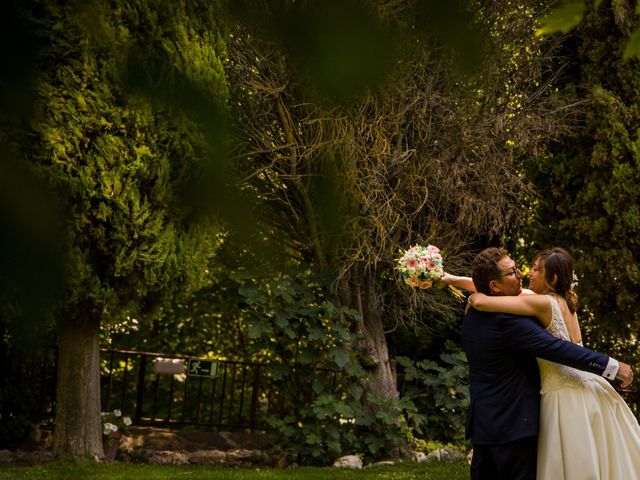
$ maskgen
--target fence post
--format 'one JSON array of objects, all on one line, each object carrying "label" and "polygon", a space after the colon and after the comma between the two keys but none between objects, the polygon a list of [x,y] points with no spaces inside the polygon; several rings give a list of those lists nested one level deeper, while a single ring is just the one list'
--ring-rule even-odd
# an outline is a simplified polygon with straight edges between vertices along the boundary
[{"label": "fence post", "polygon": [[109,375],[108,379],[107,398],[106,407],[105,411],[111,411],[111,394],[113,382],[113,377],[114,359],[115,351],[111,350],[110,353]]},{"label": "fence post", "polygon": [[144,398],[145,388],[145,380],[147,360],[147,355],[141,353],[139,367],[137,387],[136,398],[136,404],[134,418],[135,423],[139,424],[142,417],[142,410]]},{"label": "fence post", "polygon": [[253,388],[251,400],[250,411],[250,431],[253,432],[255,431],[255,421],[257,405],[259,389],[260,387],[260,365],[256,365],[255,374],[254,372]]}]

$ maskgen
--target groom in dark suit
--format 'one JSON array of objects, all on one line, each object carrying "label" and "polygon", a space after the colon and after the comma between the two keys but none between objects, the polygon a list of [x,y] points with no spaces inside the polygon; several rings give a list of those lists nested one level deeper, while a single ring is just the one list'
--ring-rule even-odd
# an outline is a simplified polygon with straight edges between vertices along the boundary
[{"label": "groom in dark suit", "polygon": [[[557,338],[544,330],[534,318],[498,313],[481,312],[469,307],[462,326],[462,340],[468,361],[470,377],[470,403],[467,422],[467,435],[473,446],[471,480],[535,480],[540,406],[540,377],[535,356],[604,376],[611,380],[618,377],[626,387],[632,380],[632,372],[629,366],[604,355]],[[477,290],[488,295],[519,295],[522,289],[522,274],[504,249],[490,248],[481,252],[472,263],[472,279]]]}]

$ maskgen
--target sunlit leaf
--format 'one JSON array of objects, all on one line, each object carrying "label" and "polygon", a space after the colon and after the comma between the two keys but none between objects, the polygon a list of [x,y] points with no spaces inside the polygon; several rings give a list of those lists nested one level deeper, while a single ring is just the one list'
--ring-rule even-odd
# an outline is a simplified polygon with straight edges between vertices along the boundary
[{"label": "sunlit leaf", "polygon": [[277,364],[273,363],[275,364],[270,364],[267,368],[271,375],[274,380],[278,380],[282,378],[289,373],[289,369],[287,365],[281,364]]},{"label": "sunlit leaf", "polygon": [[344,368],[349,362],[349,353],[346,349],[342,348],[337,348],[332,352],[333,354],[334,360],[336,363],[340,368]]},{"label": "sunlit leaf", "polygon": [[552,11],[542,19],[542,27],[536,31],[536,36],[559,32],[566,33],[580,23],[584,15],[586,6],[584,1],[572,1],[566,3]]},{"label": "sunlit leaf", "polygon": [[248,332],[249,336],[251,339],[255,339],[259,338],[262,334],[262,330],[259,325],[251,325],[249,328]]},{"label": "sunlit leaf", "polygon": [[308,326],[309,338],[310,341],[314,341],[321,340],[325,338],[326,338],[326,332],[321,328],[316,325],[312,325],[314,324]]},{"label": "sunlit leaf", "polygon": [[625,59],[636,58],[640,58],[640,27],[632,34],[629,40],[626,45],[623,58]]},{"label": "sunlit leaf", "polygon": [[341,416],[345,418],[353,418],[354,416],[354,412],[352,408],[344,403],[339,402],[335,404],[335,411]]}]

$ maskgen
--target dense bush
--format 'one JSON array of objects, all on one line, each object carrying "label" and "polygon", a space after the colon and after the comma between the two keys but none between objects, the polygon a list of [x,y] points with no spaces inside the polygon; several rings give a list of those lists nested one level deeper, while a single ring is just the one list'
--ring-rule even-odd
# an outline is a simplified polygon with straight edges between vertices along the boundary
[{"label": "dense bush", "polygon": [[413,361],[406,357],[397,357],[398,364],[402,367],[403,395],[412,402],[424,418],[423,427],[418,433],[419,437],[433,440],[451,442],[458,444],[464,443],[467,408],[469,404],[469,393],[467,364],[465,353],[460,350],[448,353],[441,353],[439,362],[428,360]]},{"label": "dense bush", "polygon": [[343,454],[360,453],[375,457],[402,453],[393,450],[409,433],[409,426],[419,426],[421,418],[410,400],[374,398],[365,389],[367,380],[366,365],[352,347],[358,336],[349,330],[353,320],[359,313],[343,307],[339,308],[310,271],[301,270],[295,273],[277,274],[270,279],[248,281],[240,291],[249,307],[256,313],[250,321],[249,335],[253,340],[258,354],[269,361],[269,374],[277,395],[269,400],[272,406],[270,422],[281,448],[305,463],[326,463]]}]

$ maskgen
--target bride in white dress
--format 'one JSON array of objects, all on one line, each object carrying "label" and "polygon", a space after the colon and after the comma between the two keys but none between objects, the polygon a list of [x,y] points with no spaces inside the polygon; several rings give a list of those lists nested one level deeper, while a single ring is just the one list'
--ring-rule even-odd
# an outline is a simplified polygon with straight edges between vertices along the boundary
[{"label": "bride in white dress", "polygon": [[[640,480],[640,427],[637,420],[622,398],[603,377],[544,360],[538,359],[541,377],[541,405],[537,468],[537,479],[545,480]],[[498,297],[475,293],[468,300],[478,310],[509,313],[537,317],[550,333],[557,337],[581,344],[581,334],[576,314],[577,298],[572,287],[573,276],[572,259],[566,251],[559,247],[536,256],[529,274],[530,288],[535,294],[515,297]]]}]

